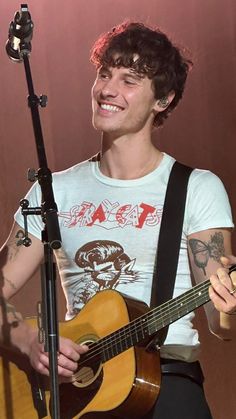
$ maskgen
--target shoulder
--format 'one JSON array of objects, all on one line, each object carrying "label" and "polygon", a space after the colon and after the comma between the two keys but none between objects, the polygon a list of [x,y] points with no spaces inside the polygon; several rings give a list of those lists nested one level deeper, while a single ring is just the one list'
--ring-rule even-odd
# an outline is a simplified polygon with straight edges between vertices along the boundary
[{"label": "shoulder", "polygon": [[[90,176],[91,170],[91,166],[95,164],[95,162],[91,160],[86,160],[79,163],[64,170],[58,171],[52,173],[52,178],[53,182],[52,185],[55,192],[65,191],[71,189],[76,185],[83,181],[83,184]],[[28,192],[26,196],[37,197],[39,198],[41,195],[41,188],[37,180],[32,186]]]},{"label": "shoulder", "polygon": [[83,181],[83,183],[87,181],[91,176],[91,168],[96,164],[94,160],[90,159],[88,160],[82,161],[75,165],[64,170],[56,172],[53,173],[53,186],[57,189],[63,189],[68,186],[73,187],[73,185],[78,185],[78,183]]},{"label": "shoulder", "polygon": [[225,188],[224,184],[218,176],[212,172],[208,170],[194,169],[190,176],[189,185],[187,196],[187,202],[190,206],[194,212],[202,210],[203,211],[209,210],[211,213],[214,207],[216,211],[225,208],[228,212],[230,207],[228,195]]},{"label": "shoulder", "polygon": [[[203,189],[208,187],[212,185],[213,186],[217,187],[217,186],[225,188],[220,178],[215,174],[209,170],[196,168],[192,168],[192,171],[190,175],[189,180],[188,188],[191,192],[192,189],[200,188],[199,189],[203,188]],[[182,163],[177,161],[173,158],[173,157],[165,153],[164,152],[163,167],[165,169],[165,173],[169,176],[169,175],[174,167],[174,163]],[[184,164],[183,164],[184,167],[189,166]]]},{"label": "shoulder", "polygon": [[195,232],[212,228],[218,228],[220,227],[229,228],[233,227],[232,217],[230,204],[228,196],[223,183],[217,175],[208,170],[194,169],[190,177],[187,196],[186,209],[186,225],[187,233],[191,234]]},{"label": "shoulder", "polygon": [[87,160],[80,162],[66,169],[59,171],[53,173],[53,180],[62,180],[65,178],[72,178],[77,175],[87,171],[92,163],[92,161],[90,160]]},{"label": "shoulder", "polygon": [[219,177],[211,171],[202,169],[194,169],[191,174],[190,176],[189,185],[189,192],[191,193],[202,192],[206,192],[210,194],[221,193],[219,192],[226,193],[225,188],[223,183]]}]

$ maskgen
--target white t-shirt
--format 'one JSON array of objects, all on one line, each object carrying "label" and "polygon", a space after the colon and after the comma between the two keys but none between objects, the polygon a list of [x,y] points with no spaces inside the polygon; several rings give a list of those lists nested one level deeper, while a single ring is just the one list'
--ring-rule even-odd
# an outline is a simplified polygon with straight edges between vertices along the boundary
[{"label": "white t-shirt", "polygon": [[[55,252],[56,258],[67,303],[66,319],[71,319],[95,293],[105,288],[113,288],[120,292],[150,304],[153,269],[166,190],[170,171],[175,160],[165,153],[163,158],[157,169],[142,178],[131,180],[120,180],[107,177],[100,172],[98,162],[94,159],[80,163],[66,170],[53,174],[53,188],[56,202],[58,206],[59,223],[62,237],[62,248]],[[230,205],[223,185],[219,178],[209,171],[195,169],[190,176],[179,259],[174,292],[175,297],[192,288],[187,251],[187,235],[210,228],[233,227]],[[192,361],[198,357],[199,349],[198,333],[191,324],[195,313],[190,313],[171,325],[164,345],[161,349],[161,356]],[[40,216],[28,216],[29,232],[41,240],[42,221]],[[31,189],[26,197],[32,206],[39,206],[41,202],[41,191],[37,183]],[[25,226],[19,209],[14,217],[20,226]]]}]

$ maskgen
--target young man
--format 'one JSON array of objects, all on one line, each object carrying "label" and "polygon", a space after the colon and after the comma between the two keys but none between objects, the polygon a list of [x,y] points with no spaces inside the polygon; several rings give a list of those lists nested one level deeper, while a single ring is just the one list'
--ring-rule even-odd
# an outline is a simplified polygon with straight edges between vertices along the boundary
[{"label": "young man", "polygon": [[[152,143],[151,134],[154,126],[160,126],[171,111],[175,108],[182,96],[188,71],[191,64],[163,33],[139,23],[124,23],[101,37],[94,46],[91,59],[97,69],[97,76],[92,89],[93,124],[102,136],[101,150],[98,155],[69,169],[54,175],[53,184],[62,237],[62,248],[55,252],[67,303],[66,319],[72,319],[90,299],[100,290],[112,288],[150,304],[154,263],[167,183],[174,159],[156,148]],[[191,288],[190,265],[197,283],[211,277],[211,286],[209,290],[211,302],[205,306],[210,330],[222,339],[234,338],[236,331],[236,317],[230,315],[236,311],[236,298],[235,287],[225,270],[221,268],[220,257],[225,254],[231,254],[230,231],[233,226],[228,198],[220,180],[210,172],[195,169],[190,176],[174,295],[179,295]],[[23,227],[22,215],[19,210],[15,216],[15,223],[9,238],[2,251],[3,295],[7,299],[16,293],[31,276],[44,256],[40,239],[43,226],[40,217],[28,217],[31,247],[16,246],[18,233]],[[204,395],[202,386],[187,375],[177,374],[163,374],[160,396],[153,410],[145,417],[165,419],[202,419],[211,417]],[[182,361],[190,367],[198,358],[200,344],[197,331],[192,326],[193,312],[170,325],[166,340],[161,349],[162,364]],[[11,342],[29,357],[34,368],[43,374],[48,374],[48,356],[37,340],[37,331],[30,329],[18,315],[18,327],[11,327]],[[60,376],[68,378],[76,371],[80,355],[88,349],[61,336],[58,370]],[[38,185],[34,185],[27,197],[31,206],[40,206],[41,198]],[[14,321],[14,314],[9,313],[9,322]]]}]

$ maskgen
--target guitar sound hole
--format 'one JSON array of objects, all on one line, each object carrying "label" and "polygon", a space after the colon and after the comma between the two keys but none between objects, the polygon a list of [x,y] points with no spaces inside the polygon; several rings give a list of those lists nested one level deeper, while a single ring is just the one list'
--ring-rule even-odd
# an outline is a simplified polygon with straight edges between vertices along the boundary
[{"label": "guitar sound hole", "polygon": [[[89,352],[83,356],[81,356],[81,362],[79,362],[78,370],[76,372],[73,376],[72,383],[73,385],[77,387],[82,388],[89,386],[91,386],[95,381],[99,375],[102,369],[102,364],[100,360],[98,358],[90,357]],[[97,338],[92,338],[94,339],[89,339],[83,340],[83,344],[89,345],[97,340]]]}]

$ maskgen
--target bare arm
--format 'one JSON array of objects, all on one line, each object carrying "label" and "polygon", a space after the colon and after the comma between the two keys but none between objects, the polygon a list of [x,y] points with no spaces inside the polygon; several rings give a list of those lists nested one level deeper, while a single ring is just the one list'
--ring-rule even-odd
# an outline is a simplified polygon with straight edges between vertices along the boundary
[{"label": "bare arm", "polygon": [[[34,368],[41,373],[47,375],[49,374],[49,360],[48,355],[44,350],[44,345],[38,342],[38,330],[30,327],[28,323],[24,322],[22,317],[8,301],[12,296],[16,294],[31,277],[39,265],[43,257],[43,246],[40,240],[29,234],[33,244],[29,247],[19,246],[18,241],[21,234],[21,229],[18,224],[14,224],[8,239],[2,248],[0,254],[0,332],[0,344],[7,347],[16,348],[21,352],[28,355],[31,363]],[[59,348],[60,354],[58,360],[58,372],[61,376],[70,378],[77,368],[77,362],[80,358],[80,354],[86,352],[88,348],[77,344],[68,339],[60,338]]]},{"label": "bare arm", "polygon": [[7,240],[1,249],[0,256],[1,284],[1,294],[7,299],[8,299],[15,295],[30,278],[38,267],[43,257],[43,246],[40,240],[29,234],[32,241],[31,246],[27,247],[18,244],[20,234],[21,236],[22,228],[16,223],[14,223],[10,234]]},{"label": "bare arm", "polygon": [[0,340],[1,344],[16,347],[21,350],[21,352],[27,353],[28,349],[27,345],[30,340],[34,336],[33,332],[23,320],[22,317],[8,301],[12,296],[16,294],[31,277],[39,265],[43,255],[43,247],[41,242],[33,236],[31,234],[32,245],[27,248],[18,243],[22,229],[18,224],[14,223],[10,234],[7,240],[1,249],[0,256],[0,327],[1,325]]},{"label": "bare arm", "polygon": [[197,283],[210,278],[211,284],[209,291],[211,302],[205,305],[205,309],[210,330],[219,337],[223,339],[230,339],[236,336],[236,317],[228,314],[236,310],[236,296],[229,293],[233,288],[232,280],[229,277],[226,270],[222,268],[221,257],[226,254],[231,254],[231,232],[226,229],[211,229],[192,234],[188,237],[189,257],[192,271],[196,282]]}]

